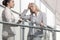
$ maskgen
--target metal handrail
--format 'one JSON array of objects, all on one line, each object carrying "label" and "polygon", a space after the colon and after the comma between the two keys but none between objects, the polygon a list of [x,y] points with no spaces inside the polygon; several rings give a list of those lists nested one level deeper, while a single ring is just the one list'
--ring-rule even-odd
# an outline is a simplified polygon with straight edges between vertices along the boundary
[{"label": "metal handrail", "polygon": [[[22,15],[17,12],[13,10],[11,11],[14,12],[14,13],[20,15],[18,16]],[[23,26],[28,27],[27,25],[22,25],[16,24],[16,26],[22,26],[25,27]],[[0,4],[0,7],[4,8],[6,7]],[[0,22],[0,23],[4,23],[9,24],[8,22]],[[52,29],[54,29],[49,26],[46,27]],[[10,23],[10,25],[14,25],[14,23]],[[32,28],[34,28],[33,26]]]},{"label": "metal handrail", "polygon": [[[2,22],[0,21],[1,24],[5,24],[15,26],[25,27],[30,28],[41,29],[40,27],[32,26],[25,25],[21,24],[18,24],[6,22]],[[43,28],[43,30],[53,31],[56,32],[60,32],[60,30],[56,30],[47,28]]]},{"label": "metal handrail", "polygon": [[[14,13],[19,15],[20,16],[22,15],[17,12],[13,10],[11,11],[14,12]],[[0,4],[0,7],[5,8],[4,6]],[[48,28],[51,28],[51,27],[48,26]],[[54,28],[52,28],[52,29],[53,29]]]}]

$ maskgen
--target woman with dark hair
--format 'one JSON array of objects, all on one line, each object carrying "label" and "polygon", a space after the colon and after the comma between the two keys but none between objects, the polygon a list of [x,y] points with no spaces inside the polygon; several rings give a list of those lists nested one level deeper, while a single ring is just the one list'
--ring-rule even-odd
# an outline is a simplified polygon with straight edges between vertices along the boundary
[{"label": "woman with dark hair", "polygon": [[[3,0],[2,4],[6,7],[5,8],[3,11],[2,15],[2,19],[3,21],[11,23],[11,22],[15,23],[15,18],[13,14],[11,12],[11,8],[15,7],[14,6],[14,0]],[[3,24],[3,28],[2,35],[3,40],[14,40],[14,38],[15,34],[13,32],[10,27],[13,25],[11,25]],[[20,18],[18,22],[22,21],[20,20]],[[16,23],[17,23],[17,22],[16,21]]]}]

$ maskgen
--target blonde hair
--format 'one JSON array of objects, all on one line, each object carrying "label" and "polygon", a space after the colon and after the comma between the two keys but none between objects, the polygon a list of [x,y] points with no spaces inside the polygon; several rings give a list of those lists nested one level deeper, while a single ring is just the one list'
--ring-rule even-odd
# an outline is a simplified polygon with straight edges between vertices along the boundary
[{"label": "blonde hair", "polygon": [[35,3],[29,3],[30,6],[35,6],[37,11],[40,11],[38,7]]}]

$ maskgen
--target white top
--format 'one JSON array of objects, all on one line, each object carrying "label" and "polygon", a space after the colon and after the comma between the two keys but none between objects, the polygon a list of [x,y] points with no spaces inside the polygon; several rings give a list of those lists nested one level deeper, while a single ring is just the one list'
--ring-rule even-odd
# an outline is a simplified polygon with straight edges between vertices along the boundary
[{"label": "white top", "polygon": [[11,11],[8,7],[6,7],[3,12],[3,13],[5,17],[4,19],[7,19],[2,21],[13,22],[15,21],[15,18]]},{"label": "white top", "polygon": [[[7,7],[3,10],[2,15],[2,20],[6,22],[13,23],[15,23],[15,17],[14,16],[11,12],[11,10]],[[15,26],[3,24],[3,35],[5,31],[6,32],[7,32],[9,37],[12,36],[14,36],[15,35],[11,29],[11,27],[15,27]]]}]

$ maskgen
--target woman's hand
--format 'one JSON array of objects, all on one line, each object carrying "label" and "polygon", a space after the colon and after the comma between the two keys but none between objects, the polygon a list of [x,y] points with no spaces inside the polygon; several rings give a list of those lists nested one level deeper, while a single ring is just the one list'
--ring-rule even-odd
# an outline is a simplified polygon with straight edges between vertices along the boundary
[{"label": "woman's hand", "polygon": [[22,22],[24,20],[20,19],[19,18],[19,22]]},{"label": "woman's hand", "polygon": [[44,22],[43,24],[41,21],[40,26],[44,26]]},{"label": "woman's hand", "polygon": [[29,3],[28,8],[29,9],[30,9],[33,3]]},{"label": "woman's hand", "polygon": [[31,4],[29,2],[28,9],[30,9]]},{"label": "woman's hand", "polygon": [[8,32],[7,31],[3,31],[2,34],[3,37],[8,37]]},{"label": "woman's hand", "polygon": [[21,23],[23,20],[20,18],[17,23]]}]

